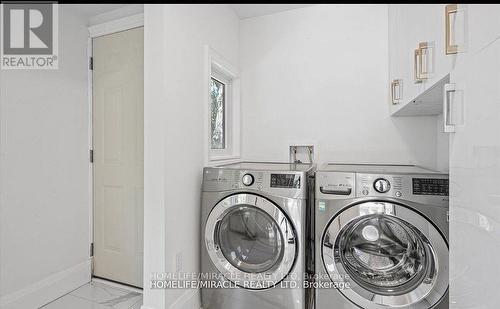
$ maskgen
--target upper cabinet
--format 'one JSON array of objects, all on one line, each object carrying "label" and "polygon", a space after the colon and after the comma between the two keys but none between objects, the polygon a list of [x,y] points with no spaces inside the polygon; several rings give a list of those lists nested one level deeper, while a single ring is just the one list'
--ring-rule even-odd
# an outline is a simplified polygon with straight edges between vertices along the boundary
[{"label": "upper cabinet", "polygon": [[496,40],[500,38],[500,4],[459,4],[455,6],[456,10],[451,14],[450,29],[452,45],[453,43],[457,50],[456,59],[455,61],[457,65],[468,57],[478,53]]},{"label": "upper cabinet", "polygon": [[[469,116],[475,113],[471,109],[490,104],[491,108],[497,103],[499,99],[497,90],[499,78],[498,74],[500,33],[500,5],[496,4],[490,5],[468,5],[460,4],[454,6],[449,10],[452,14],[449,34],[452,50],[457,51],[454,55],[454,67],[450,74],[449,83],[445,85],[443,95],[443,112],[444,132],[454,133],[456,128],[464,128],[469,121],[469,128],[473,126],[477,120]],[[469,115],[468,120],[464,119],[466,114]],[[495,107],[489,109],[493,111]],[[489,87],[493,85],[497,87]]]},{"label": "upper cabinet", "polygon": [[390,111],[392,116],[437,115],[443,113],[443,97],[445,90],[445,84],[449,83],[449,76],[453,69],[468,58],[476,54],[500,38],[500,4],[484,5],[462,4],[400,4],[398,5],[389,5],[389,39]]},{"label": "upper cabinet", "polygon": [[408,5],[401,4],[399,5],[389,5],[389,38],[390,108],[392,116],[433,115],[441,113],[442,98],[441,93],[443,85],[448,82],[448,74],[453,68],[455,61],[455,56],[446,53],[446,26],[447,22],[446,5],[442,4],[423,5],[419,4]]}]

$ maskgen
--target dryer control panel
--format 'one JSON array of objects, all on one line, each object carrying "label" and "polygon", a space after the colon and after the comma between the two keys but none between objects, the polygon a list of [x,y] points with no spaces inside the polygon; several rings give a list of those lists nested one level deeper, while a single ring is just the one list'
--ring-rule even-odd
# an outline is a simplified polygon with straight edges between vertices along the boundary
[{"label": "dryer control panel", "polygon": [[278,196],[296,198],[306,198],[307,194],[307,189],[306,182],[307,174],[302,172],[269,171],[240,169],[205,168],[203,176],[203,191],[210,192],[217,192],[233,190],[234,191],[258,191],[264,193],[269,193]]}]

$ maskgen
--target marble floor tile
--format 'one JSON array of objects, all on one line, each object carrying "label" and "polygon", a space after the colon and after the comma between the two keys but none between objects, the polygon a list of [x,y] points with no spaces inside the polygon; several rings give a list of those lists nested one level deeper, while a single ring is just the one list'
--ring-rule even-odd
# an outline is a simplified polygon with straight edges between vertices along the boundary
[{"label": "marble floor tile", "polygon": [[130,291],[109,286],[101,283],[92,282],[70,293],[70,295],[82,298],[111,308],[118,309],[128,309],[140,300],[142,300],[142,294],[135,292]]},{"label": "marble floor tile", "polygon": [[80,298],[70,295],[66,295],[46,305],[41,309],[109,309],[109,307]]},{"label": "marble floor tile", "polygon": [[91,282],[41,308],[46,309],[140,309],[142,302],[142,294],[140,293],[106,285],[102,283]]}]

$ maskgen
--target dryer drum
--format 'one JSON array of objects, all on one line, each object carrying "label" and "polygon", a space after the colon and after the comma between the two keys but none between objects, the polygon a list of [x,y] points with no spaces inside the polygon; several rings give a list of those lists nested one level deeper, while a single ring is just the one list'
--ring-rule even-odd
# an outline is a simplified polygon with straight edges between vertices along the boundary
[{"label": "dryer drum", "polygon": [[351,279],[371,292],[383,295],[401,295],[413,290],[426,278],[433,277],[431,273],[435,272],[435,256],[426,237],[410,224],[399,219],[388,215],[373,214],[358,218],[354,220],[343,228],[339,234],[336,245],[338,256]]},{"label": "dryer drum", "polygon": [[235,267],[250,273],[261,273],[269,270],[274,267],[281,261],[283,254],[284,241],[280,230],[273,218],[263,211],[255,207],[248,205],[242,205],[233,209],[226,214],[221,221],[220,227],[217,231],[221,249],[223,254],[230,263]]},{"label": "dryer drum", "polygon": [[216,204],[208,216],[205,231],[205,242],[208,253],[213,264],[226,279],[241,287],[248,289],[265,289],[273,287],[284,279],[290,272],[296,259],[297,245],[295,231],[291,223],[284,213],[275,203],[264,197],[248,193],[239,193],[225,198]]}]

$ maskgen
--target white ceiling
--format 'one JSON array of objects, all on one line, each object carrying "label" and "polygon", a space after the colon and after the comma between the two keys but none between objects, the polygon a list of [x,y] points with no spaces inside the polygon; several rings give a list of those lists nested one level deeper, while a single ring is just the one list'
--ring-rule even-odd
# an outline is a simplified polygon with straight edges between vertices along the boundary
[{"label": "white ceiling", "polygon": [[235,12],[239,17],[241,19],[249,18],[259,16],[271,14],[284,11],[310,6],[310,4],[228,4]]},{"label": "white ceiling", "polygon": [[127,4],[62,4],[79,16],[81,16],[87,19],[105,13],[118,9],[122,8]]},{"label": "white ceiling", "polygon": [[[309,6],[311,4],[227,4],[233,9],[240,19],[242,19],[266,15]],[[126,4],[66,4],[66,6],[76,14],[88,20],[96,16],[126,7]]]}]

